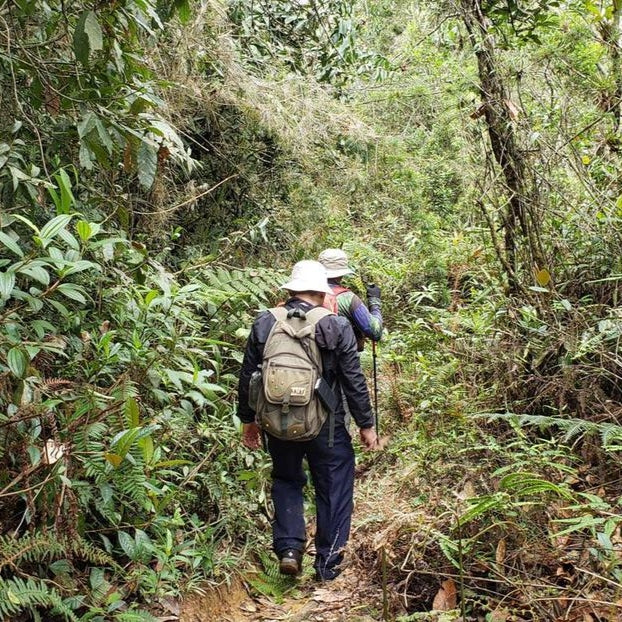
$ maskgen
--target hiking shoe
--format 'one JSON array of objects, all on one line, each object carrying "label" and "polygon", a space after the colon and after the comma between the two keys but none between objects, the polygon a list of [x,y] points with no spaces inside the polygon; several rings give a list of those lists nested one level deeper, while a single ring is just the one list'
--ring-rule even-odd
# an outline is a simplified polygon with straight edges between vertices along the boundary
[{"label": "hiking shoe", "polygon": [[302,569],[302,554],[300,551],[293,549],[286,549],[279,554],[280,560],[279,569],[281,574],[293,576],[299,574]]}]

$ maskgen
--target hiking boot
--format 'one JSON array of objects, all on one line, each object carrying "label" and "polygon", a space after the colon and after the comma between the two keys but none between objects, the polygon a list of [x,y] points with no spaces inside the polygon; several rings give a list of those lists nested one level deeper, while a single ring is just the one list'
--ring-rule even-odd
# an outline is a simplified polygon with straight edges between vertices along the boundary
[{"label": "hiking boot", "polygon": [[302,569],[302,554],[300,551],[293,549],[286,549],[279,554],[280,560],[279,569],[281,574],[293,576],[299,574]]}]

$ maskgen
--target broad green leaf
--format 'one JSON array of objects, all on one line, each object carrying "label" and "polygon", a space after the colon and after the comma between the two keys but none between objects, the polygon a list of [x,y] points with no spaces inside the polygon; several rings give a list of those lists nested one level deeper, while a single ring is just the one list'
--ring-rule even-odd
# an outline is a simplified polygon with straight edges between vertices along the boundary
[{"label": "broad green leaf", "polygon": [[49,257],[54,261],[56,266],[61,266],[65,265],[66,261],[64,257],[62,252],[58,248],[50,246],[48,250]]},{"label": "broad green leaf", "polygon": [[148,189],[152,186],[155,180],[157,172],[157,149],[146,141],[142,141],[140,145],[138,152],[137,158],[138,178],[141,185]]},{"label": "broad green leaf", "polygon": [[0,242],[6,247],[14,253],[20,257],[24,257],[24,253],[15,240],[14,240],[7,234],[1,231],[0,232]]},{"label": "broad green leaf", "polygon": [[0,297],[3,299],[8,299],[13,291],[15,284],[15,273],[12,271],[8,271],[0,274]]},{"label": "broad green leaf", "polygon": [[72,233],[66,229],[61,229],[58,234],[58,238],[59,237],[72,249],[79,252],[80,246],[78,241]]},{"label": "broad green leaf", "polygon": [[7,357],[7,363],[10,370],[16,377],[20,378],[24,377],[28,368],[29,360],[30,360],[27,354],[20,348],[14,347],[9,350]]},{"label": "broad green leaf", "polygon": [[135,529],[135,542],[137,547],[141,548],[146,551],[152,550],[152,542],[150,538],[147,533],[140,529]]},{"label": "broad green leaf", "polygon": [[150,290],[146,296],[145,295],[144,304],[148,308],[151,303],[159,294],[160,293],[156,290]]},{"label": "broad green leaf", "polygon": [[92,52],[98,51],[103,49],[103,33],[96,16],[95,12],[91,10],[87,10],[82,13],[75,28],[73,39],[74,52],[77,58],[84,66],[88,66],[89,57]]},{"label": "broad green leaf", "polygon": [[154,445],[152,436],[148,436],[143,438],[138,441],[138,445],[142,451],[143,459],[146,464],[150,464],[152,460],[154,453]]},{"label": "broad green leaf", "polygon": [[79,260],[74,262],[73,262],[64,269],[62,271],[62,275],[65,276],[92,269],[99,270],[100,268],[96,263],[85,260]]},{"label": "broad green leaf", "polygon": [[102,145],[105,147],[109,154],[112,154],[114,146],[109,133],[107,129],[104,125],[99,118],[96,118],[95,126]]},{"label": "broad green leaf", "polygon": [[20,214],[13,214],[13,218],[19,220],[25,224],[35,232],[39,236],[40,232],[37,226],[28,219]]},{"label": "broad green leaf", "polygon": [[56,334],[57,330],[51,323],[45,320],[38,319],[32,321],[31,325],[40,340],[44,338],[47,333]]},{"label": "broad green leaf", "polygon": [[56,208],[57,213],[61,213],[61,199],[55,187],[49,187],[48,191],[53,201]]},{"label": "broad green leaf", "polygon": [[63,229],[64,229],[71,220],[73,216],[69,214],[60,214],[44,225],[39,234],[39,238],[44,241],[44,247]]},{"label": "broad green leaf", "polygon": [[79,236],[82,241],[85,242],[92,236],[92,232],[90,223],[82,220],[77,222],[76,227]]},{"label": "broad green leaf", "polygon": [[82,304],[86,304],[87,300],[84,294],[84,289],[78,285],[67,283],[61,283],[57,288],[57,290],[70,299],[78,302]]},{"label": "broad green leaf", "polygon": [[60,313],[64,318],[68,318],[71,315],[67,307],[58,301],[51,298],[46,298],[46,302]]},{"label": "broad green leaf", "polygon": [[153,466],[157,468],[161,468],[179,466],[194,464],[190,461],[181,459],[174,459],[172,460],[160,461],[153,465]]},{"label": "broad green leaf", "polygon": [[136,555],[136,545],[134,539],[130,535],[122,531],[118,531],[118,538],[120,546],[128,557],[133,560]]},{"label": "broad green leaf", "polygon": [[27,264],[15,270],[19,273],[27,275],[32,279],[44,285],[44,286],[48,286],[50,282],[50,276],[48,272],[40,265]]},{"label": "broad green leaf", "polygon": [[83,138],[89,134],[95,127],[97,118],[93,112],[87,112],[83,118],[77,125],[78,134],[79,138]]},{"label": "broad green leaf", "polygon": [[126,421],[129,427],[133,428],[139,426],[140,414],[138,403],[134,397],[131,397],[126,400],[124,409]]},{"label": "broad green leaf", "polygon": [[71,181],[67,173],[64,169],[61,169],[55,176],[59,188],[61,193],[59,204],[56,205],[58,214],[69,214],[72,206],[76,202],[72,192],[72,186]]},{"label": "broad green leaf", "polygon": [[87,145],[81,142],[79,150],[79,161],[81,166],[85,169],[89,171],[93,169],[93,159],[91,155],[91,152]]},{"label": "broad green leaf", "polygon": [[19,169],[13,166],[8,166],[11,173],[14,192],[18,188],[20,181],[26,181],[31,180],[29,176]]}]

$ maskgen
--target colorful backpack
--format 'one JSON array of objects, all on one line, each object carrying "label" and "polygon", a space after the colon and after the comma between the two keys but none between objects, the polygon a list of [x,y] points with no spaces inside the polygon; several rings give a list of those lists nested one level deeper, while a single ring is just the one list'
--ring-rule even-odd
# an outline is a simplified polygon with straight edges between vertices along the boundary
[{"label": "colorful backpack", "polygon": [[325,294],[324,302],[323,307],[329,310],[333,313],[338,314],[338,303],[337,296],[342,293],[349,291],[349,289],[340,285],[335,287],[331,287],[332,293]]},{"label": "colorful backpack", "polygon": [[[348,288],[341,286],[331,287],[332,293],[325,295],[323,307],[331,311],[336,314],[338,314],[338,302],[337,298],[339,294],[350,291]],[[352,325],[355,335],[357,343],[357,350],[360,352],[364,350],[366,338],[355,325]]]}]

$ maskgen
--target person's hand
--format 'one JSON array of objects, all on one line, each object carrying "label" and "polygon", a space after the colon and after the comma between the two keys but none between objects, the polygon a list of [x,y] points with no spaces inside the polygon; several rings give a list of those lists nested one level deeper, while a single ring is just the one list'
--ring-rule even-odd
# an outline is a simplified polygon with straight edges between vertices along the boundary
[{"label": "person's hand", "polygon": [[366,289],[367,291],[367,295],[368,299],[371,298],[377,298],[379,301],[381,297],[381,293],[380,288],[376,285],[372,283],[372,284],[367,285]]},{"label": "person's hand", "polygon": [[367,451],[375,449],[378,447],[378,438],[375,430],[372,426],[371,428],[360,429],[360,439],[364,447]]},{"label": "person's hand", "polygon": [[244,446],[252,450],[255,450],[261,448],[261,432],[259,426],[255,423],[244,423],[242,426],[242,442]]}]

